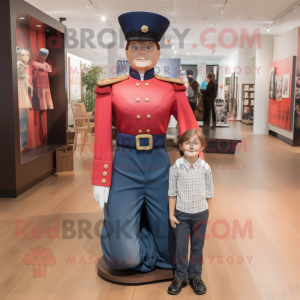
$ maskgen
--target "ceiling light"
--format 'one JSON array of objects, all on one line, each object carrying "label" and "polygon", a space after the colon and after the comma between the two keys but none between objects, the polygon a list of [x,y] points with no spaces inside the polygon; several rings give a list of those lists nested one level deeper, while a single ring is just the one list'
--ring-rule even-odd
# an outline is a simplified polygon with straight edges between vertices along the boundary
[{"label": "ceiling light", "polygon": [[36,25],[36,27],[41,27],[43,25]]},{"label": "ceiling light", "polygon": [[172,46],[172,49],[174,49],[174,46]]},{"label": "ceiling light", "polygon": [[88,5],[85,6],[88,8],[90,8],[90,6]]},{"label": "ceiling light", "polygon": [[176,49],[175,51],[174,49],[174,53],[177,53]]},{"label": "ceiling light", "polygon": [[105,15],[104,17],[103,15],[101,18],[102,21],[105,21],[106,19]]},{"label": "ceiling light", "polygon": [[172,59],[174,58],[173,56]]},{"label": "ceiling light", "polygon": [[26,18],[24,17],[19,17],[20,20],[24,20]]},{"label": "ceiling light", "polygon": [[224,14],[224,10],[223,10],[219,13]]},{"label": "ceiling light", "polygon": [[270,28],[267,28],[267,32],[270,32]]},{"label": "ceiling light", "polygon": [[93,14],[96,15],[95,11]]},{"label": "ceiling light", "polygon": [[187,55],[190,55],[190,53],[187,53]]}]

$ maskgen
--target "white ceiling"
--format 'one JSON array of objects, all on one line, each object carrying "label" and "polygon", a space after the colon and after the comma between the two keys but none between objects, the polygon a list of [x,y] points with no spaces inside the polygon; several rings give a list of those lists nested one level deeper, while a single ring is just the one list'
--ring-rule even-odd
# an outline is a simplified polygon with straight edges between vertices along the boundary
[{"label": "white ceiling", "polygon": [[[120,27],[117,19],[120,14],[131,11],[146,11],[158,13],[168,18],[172,22],[166,33],[166,37],[171,37],[177,54],[171,54],[171,50],[162,49],[162,57],[181,57],[183,63],[196,63],[207,62],[214,63],[235,49],[224,49],[218,43],[218,35],[221,30],[227,28],[234,29],[240,35],[241,28],[246,28],[251,36],[255,28],[259,28],[262,34],[281,34],[295,27],[300,25],[300,8],[295,12],[290,13],[272,26],[269,33],[265,29],[289,9],[297,4],[300,0],[228,0],[223,14],[216,26],[217,33],[209,36],[207,43],[218,45],[213,56],[211,50],[203,47],[200,43],[199,37],[202,31],[213,26],[224,5],[225,0],[131,0],[127,1],[121,0],[93,0],[96,11],[88,0],[28,0],[26,1],[54,18],[66,17],[67,21],[63,22],[67,27],[76,29],[79,37],[81,28],[91,28],[96,36],[106,26],[111,26],[118,34]],[[95,36],[94,42],[96,49],[91,49],[88,45],[84,50],[79,47],[67,51],[71,53],[100,64],[106,63],[107,57],[107,50],[100,47]],[[191,28],[185,40],[184,49],[179,49],[178,39],[171,28],[177,28],[181,33],[186,28]],[[233,37],[227,33],[224,37],[225,43],[230,43]],[[125,58],[125,51],[120,48],[119,53],[119,58]],[[106,24],[101,20],[101,16],[106,16]],[[197,48],[193,49],[192,44],[197,44]],[[109,41],[109,35],[103,36]]]}]

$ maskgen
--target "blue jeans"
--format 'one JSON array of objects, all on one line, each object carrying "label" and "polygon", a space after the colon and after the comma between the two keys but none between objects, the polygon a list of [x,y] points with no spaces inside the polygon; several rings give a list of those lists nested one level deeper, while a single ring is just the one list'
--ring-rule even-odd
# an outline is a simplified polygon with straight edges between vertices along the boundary
[{"label": "blue jeans", "polygon": [[[203,256],[202,257],[204,242],[204,238],[206,231],[208,216],[209,215],[208,210],[203,211],[199,213],[191,214],[175,210],[175,216],[179,222],[174,230],[176,237],[176,266],[175,277],[179,278],[185,282],[189,279],[193,279],[196,277],[201,277],[202,272],[202,268]],[[191,247],[190,260],[188,263],[188,253],[189,235],[191,238]]]}]

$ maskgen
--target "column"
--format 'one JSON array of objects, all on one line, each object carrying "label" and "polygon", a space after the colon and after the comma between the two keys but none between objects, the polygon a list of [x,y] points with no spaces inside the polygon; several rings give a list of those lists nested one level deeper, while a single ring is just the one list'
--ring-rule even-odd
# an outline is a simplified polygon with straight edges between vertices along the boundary
[{"label": "column", "polygon": [[255,73],[255,90],[254,111],[254,115],[253,134],[269,134],[268,115],[269,93],[269,82],[270,64],[273,59],[273,35],[261,35],[261,48],[256,50],[256,57],[255,64],[256,68]]}]

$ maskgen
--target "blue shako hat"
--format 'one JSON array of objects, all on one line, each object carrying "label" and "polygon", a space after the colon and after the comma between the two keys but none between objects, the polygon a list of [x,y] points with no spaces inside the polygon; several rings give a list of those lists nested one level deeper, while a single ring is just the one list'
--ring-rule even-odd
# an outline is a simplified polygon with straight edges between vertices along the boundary
[{"label": "blue shako hat", "polygon": [[127,41],[134,40],[154,41],[159,42],[164,34],[168,28],[170,24],[169,20],[163,16],[158,14],[149,12],[136,11],[132,12],[125,13],[119,16],[118,19],[120,25]]}]

